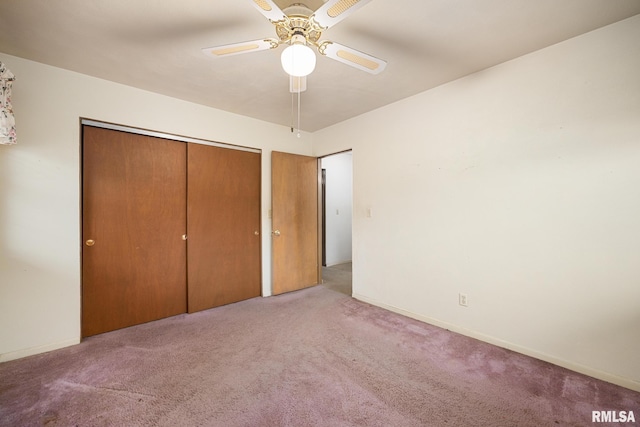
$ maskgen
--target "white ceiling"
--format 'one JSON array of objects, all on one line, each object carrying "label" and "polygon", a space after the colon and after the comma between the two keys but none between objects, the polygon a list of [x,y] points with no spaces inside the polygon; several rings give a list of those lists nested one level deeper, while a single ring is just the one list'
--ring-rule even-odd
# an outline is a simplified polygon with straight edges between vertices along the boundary
[{"label": "white ceiling", "polygon": [[[0,0],[0,52],[40,62],[286,126],[292,125],[292,103],[288,78],[280,66],[280,53],[283,48],[217,59],[206,57],[200,48],[264,38],[275,38],[274,26],[259,13],[250,0]],[[332,40],[388,61],[387,69],[378,75],[371,75],[319,55],[316,70],[308,78],[308,90],[301,95],[301,126],[303,130],[314,131],[475,72],[640,13],[640,0],[374,0],[324,33],[322,39]],[[296,0],[316,10],[323,0]],[[282,9],[294,2],[286,0],[274,0]]]}]

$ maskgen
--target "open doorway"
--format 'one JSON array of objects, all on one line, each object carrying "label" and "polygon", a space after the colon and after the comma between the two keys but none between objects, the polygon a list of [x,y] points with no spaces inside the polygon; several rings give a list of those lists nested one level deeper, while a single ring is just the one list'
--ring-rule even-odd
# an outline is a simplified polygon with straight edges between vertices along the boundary
[{"label": "open doorway", "polygon": [[323,285],[331,289],[352,296],[352,215],[353,205],[352,182],[352,152],[348,151],[331,155],[321,158],[322,180],[321,208],[322,216],[322,271]]}]

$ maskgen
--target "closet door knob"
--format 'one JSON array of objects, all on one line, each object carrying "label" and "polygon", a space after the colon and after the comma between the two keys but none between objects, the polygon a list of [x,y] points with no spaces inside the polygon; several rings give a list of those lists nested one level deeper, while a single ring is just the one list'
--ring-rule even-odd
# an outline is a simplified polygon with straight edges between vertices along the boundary
[{"label": "closet door knob", "polygon": [[86,246],[93,246],[95,243],[95,241],[91,239],[90,239],[85,242]]},{"label": "closet door knob", "polygon": [[259,231],[254,231],[254,235],[259,236],[260,232],[259,234]]},{"label": "closet door knob", "polygon": [[282,233],[278,230],[276,230],[271,233],[275,236],[280,236],[281,234]]},{"label": "closet door knob", "polygon": [[182,240],[186,240],[185,241],[187,240],[187,235],[185,234],[182,235]]}]

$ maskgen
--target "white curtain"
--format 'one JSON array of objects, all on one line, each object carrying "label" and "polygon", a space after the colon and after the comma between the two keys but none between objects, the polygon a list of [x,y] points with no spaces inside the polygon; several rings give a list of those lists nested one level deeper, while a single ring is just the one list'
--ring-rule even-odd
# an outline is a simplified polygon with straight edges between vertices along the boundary
[{"label": "white curtain", "polygon": [[11,103],[11,92],[12,84],[15,79],[14,75],[6,67],[1,61],[0,64],[0,144],[10,145],[16,143],[16,135],[15,120]]}]

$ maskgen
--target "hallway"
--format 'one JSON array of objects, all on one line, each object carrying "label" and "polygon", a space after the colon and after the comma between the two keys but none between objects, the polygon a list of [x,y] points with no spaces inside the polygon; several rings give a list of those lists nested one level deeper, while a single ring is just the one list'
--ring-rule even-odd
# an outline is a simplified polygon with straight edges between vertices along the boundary
[{"label": "hallway", "polygon": [[346,262],[348,263],[339,264],[327,267],[323,267],[322,272],[322,284],[329,289],[351,296],[352,294],[352,262]]}]

